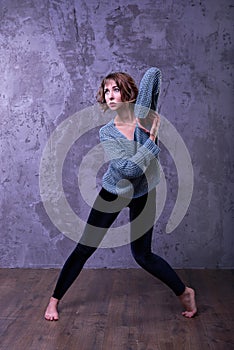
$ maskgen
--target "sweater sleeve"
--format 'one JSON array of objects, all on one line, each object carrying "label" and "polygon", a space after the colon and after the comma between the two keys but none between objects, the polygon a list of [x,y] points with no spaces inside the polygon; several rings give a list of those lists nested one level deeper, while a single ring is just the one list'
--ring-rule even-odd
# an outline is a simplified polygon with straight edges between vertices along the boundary
[{"label": "sweater sleeve", "polygon": [[135,141],[131,141],[121,137],[117,138],[106,132],[105,129],[100,129],[100,140],[104,148],[107,159],[112,162],[112,166],[120,173],[123,178],[130,179],[138,177],[143,175],[153,159],[157,158],[160,151],[160,149],[151,139],[147,138],[143,145]]}]

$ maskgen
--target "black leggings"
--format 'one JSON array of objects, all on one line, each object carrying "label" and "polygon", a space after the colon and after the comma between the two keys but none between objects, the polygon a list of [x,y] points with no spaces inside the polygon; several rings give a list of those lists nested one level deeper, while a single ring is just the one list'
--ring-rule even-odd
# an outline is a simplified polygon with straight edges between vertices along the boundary
[{"label": "black leggings", "polygon": [[[83,234],[79,242],[65,263],[62,269],[53,294],[53,297],[60,300],[78,276],[84,265],[90,256],[94,253],[105,234],[115,220],[122,209],[127,206],[130,210],[131,236],[131,251],[135,260],[140,266],[151,274],[159,279],[172,289],[177,296],[181,295],[185,291],[185,286],[176,273],[166,261],[151,251],[151,244],[156,207],[155,200],[156,191],[154,190],[143,196],[137,198],[133,198],[130,203],[126,203],[126,199],[117,196],[108,192],[102,188],[92,208]],[[113,202],[115,207],[114,212],[110,212]],[[102,211],[105,209],[105,203],[107,203],[106,212]],[[119,232],[121,235],[121,226]],[[145,233],[145,227],[148,227]]]}]

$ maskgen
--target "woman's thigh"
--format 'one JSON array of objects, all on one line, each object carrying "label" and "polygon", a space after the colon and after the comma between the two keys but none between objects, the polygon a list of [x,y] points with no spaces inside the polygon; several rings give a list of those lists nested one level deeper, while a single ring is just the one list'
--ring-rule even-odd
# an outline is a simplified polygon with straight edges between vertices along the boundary
[{"label": "woman's thigh", "polygon": [[[101,189],[95,201],[91,210],[82,236],[80,240],[80,243],[87,246],[96,247],[99,245],[107,231],[115,220],[119,214],[122,208],[121,204],[117,195],[110,193],[104,189]],[[116,201],[119,201],[118,206],[116,206]]]},{"label": "woman's thigh", "polygon": [[[145,236],[145,240],[151,244],[151,239],[153,227],[155,222],[156,214],[156,190],[154,189],[147,194],[141,197],[134,199],[130,205],[130,210],[131,232],[131,242],[134,242],[140,238]],[[144,242],[141,240],[141,244]]]}]

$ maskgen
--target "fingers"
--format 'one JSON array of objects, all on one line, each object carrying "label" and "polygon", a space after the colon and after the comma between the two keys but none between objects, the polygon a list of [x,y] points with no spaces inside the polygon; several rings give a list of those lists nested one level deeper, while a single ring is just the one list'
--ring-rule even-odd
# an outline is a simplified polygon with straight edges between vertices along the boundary
[{"label": "fingers", "polygon": [[152,125],[150,132],[151,133],[156,136],[157,136],[160,125],[160,118],[158,114],[157,115],[154,119]]},{"label": "fingers", "polygon": [[160,116],[156,111],[150,110],[146,118],[151,118],[152,120],[158,117],[160,117]]},{"label": "fingers", "polygon": [[160,125],[160,118],[158,114],[154,119],[152,125],[152,129],[156,129],[155,130],[157,133]]},{"label": "fingers", "polygon": [[139,124],[140,125],[144,128],[146,128],[151,132],[149,133],[155,137],[157,136],[160,125],[160,116],[156,111],[150,110],[150,111],[146,118],[136,118]]},{"label": "fingers", "polygon": [[157,115],[154,116],[156,117],[154,117],[152,125],[159,126],[160,124],[160,117],[157,113]]}]

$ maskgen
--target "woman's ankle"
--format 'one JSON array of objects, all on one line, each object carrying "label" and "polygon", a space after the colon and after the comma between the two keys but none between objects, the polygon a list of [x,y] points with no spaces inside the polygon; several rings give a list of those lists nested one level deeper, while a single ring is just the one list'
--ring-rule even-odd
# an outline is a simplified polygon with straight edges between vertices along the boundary
[{"label": "woman's ankle", "polygon": [[59,299],[55,298],[56,297],[51,296],[49,302],[50,302],[54,304],[58,304],[59,303]]}]

